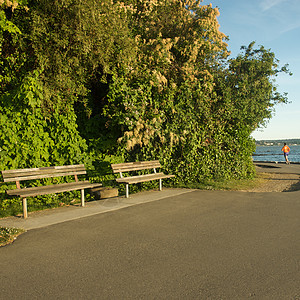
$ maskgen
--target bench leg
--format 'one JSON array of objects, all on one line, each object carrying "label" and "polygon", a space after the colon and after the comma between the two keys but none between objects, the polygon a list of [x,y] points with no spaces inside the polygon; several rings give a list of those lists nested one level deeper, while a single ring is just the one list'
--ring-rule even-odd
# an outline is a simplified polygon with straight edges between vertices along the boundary
[{"label": "bench leg", "polygon": [[81,206],[84,207],[85,205],[84,191],[84,189],[82,189],[81,192]]},{"label": "bench leg", "polygon": [[159,190],[162,191],[162,179],[159,179]]},{"label": "bench leg", "polygon": [[28,216],[27,209],[27,199],[25,198],[22,199],[23,205],[23,217],[25,220]]},{"label": "bench leg", "polygon": [[129,184],[126,184],[126,198],[129,198]]}]

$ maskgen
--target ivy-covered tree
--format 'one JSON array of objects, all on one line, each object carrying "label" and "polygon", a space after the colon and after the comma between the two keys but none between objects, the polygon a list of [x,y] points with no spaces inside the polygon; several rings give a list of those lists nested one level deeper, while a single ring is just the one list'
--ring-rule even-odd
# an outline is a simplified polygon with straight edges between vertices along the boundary
[{"label": "ivy-covered tree", "polygon": [[137,9],[131,6],[134,16],[130,18],[132,28],[139,33],[136,37],[139,49],[137,62],[126,74],[116,73],[108,93],[109,102],[104,112],[109,118],[109,128],[118,128],[120,147],[129,155],[129,159],[146,159],[158,157],[164,160],[164,166],[169,168],[178,175],[179,180],[192,181],[200,181],[204,178],[221,177],[246,177],[253,174],[253,167],[250,161],[250,152],[254,149],[248,145],[248,150],[245,155],[244,149],[240,149],[242,155],[233,155],[235,149],[239,148],[239,141],[233,140],[232,132],[227,132],[223,124],[221,111],[215,112],[218,101],[216,94],[216,84],[227,70],[223,64],[228,55],[225,35],[219,31],[219,26],[217,21],[218,11],[210,6],[199,6],[199,1],[189,1],[189,4],[178,1],[143,1],[143,7],[140,1],[136,1]]},{"label": "ivy-covered tree", "polygon": [[[278,93],[275,79],[278,74],[282,72],[292,75],[288,69],[288,65],[279,68],[279,61],[275,58],[275,54],[261,46],[257,49],[254,48],[255,44],[253,41],[248,47],[244,46],[240,48],[243,52],[233,59],[229,60],[226,76],[223,80],[224,84],[220,90],[223,96],[228,97],[235,100],[235,104],[232,108],[232,124],[243,124],[248,128],[249,134],[259,126],[257,125],[263,125],[265,121],[271,118],[274,111],[274,106],[279,103],[287,103],[287,93],[282,94]],[[229,91],[230,95],[225,94]]]},{"label": "ivy-covered tree", "polygon": [[32,36],[32,31],[30,20],[32,13],[32,9],[26,1],[13,2],[5,1],[0,5],[0,48],[1,52],[0,63],[0,151],[1,158],[0,165],[1,170],[18,168],[44,166],[72,163],[87,161],[85,154],[87,147],[85,140],[81,138],[77,129],[76,116],[72,104],[63,110],[59,104],[53,105],[50,112],[47,111],[48,104],[47,99],[50,92],[43,80],[44,66],[38,62]]}]

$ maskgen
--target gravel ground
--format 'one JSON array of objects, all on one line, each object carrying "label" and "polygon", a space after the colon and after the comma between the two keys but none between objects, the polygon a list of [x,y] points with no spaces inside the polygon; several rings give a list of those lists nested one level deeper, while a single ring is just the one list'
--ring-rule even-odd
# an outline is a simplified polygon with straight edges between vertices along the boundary
[{"label": "gravel ground", "polygon": [[261,173],[261,175],[263,179],[263,181],[261,185],[255,188],[246,191],[257,192],[288,192],[300,190],[300,176],[297,174],[291,174],[271,173]]}]

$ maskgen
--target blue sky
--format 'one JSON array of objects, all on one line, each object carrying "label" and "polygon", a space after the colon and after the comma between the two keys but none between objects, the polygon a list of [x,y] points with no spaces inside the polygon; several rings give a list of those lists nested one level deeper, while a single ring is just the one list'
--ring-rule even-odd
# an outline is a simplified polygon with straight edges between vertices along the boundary
[{"label": "blue sky", "polygon": [[280,60],[280,67],[288,63],[293,76],[286,75],[279,75],[276,79],[276,84],[280,93],[287,92],[290,104],[280,104],[276,106],[274,115],[265,128],[256,130],[252,135],[256,140],[269,139],[279,139],[300,138],[300,16],[300,0],[211,0],[209,1],[205,0],[201,3],[205,5],[211,3],[213,7],[218,7],[220,12],[218,19],[220,26],[220,31],[229,36],[228,47],[234,58],[240,51],[240,47],[243,45],[249,46],[250,42],[255,41],[257,46],[261,45],[275,53],[276,58]]}]

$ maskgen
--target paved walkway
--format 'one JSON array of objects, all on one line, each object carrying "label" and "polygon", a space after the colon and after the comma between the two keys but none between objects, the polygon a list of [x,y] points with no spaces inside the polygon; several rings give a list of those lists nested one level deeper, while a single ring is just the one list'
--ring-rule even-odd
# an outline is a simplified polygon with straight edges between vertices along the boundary
[{"label": "paved walkway", "polygon": [[282,173],[287,174],[285,173],[294,174],[300,174],[300,164],[298,163],[293,163],[289,164],[272,162],[254,162],[255,166],[257,167],[257,171],[259,172],[274,173]]},{"label": "paved walkway", "polygon": [[[161,192],[154,192],[132,195],[128,200],[120,198],[107,202],[90,204],[85,208],[76,207],[53,210],[53,215],[61,215],[64,220],[69,211],[73,220],[36,229],[32,229],[23,234],[11,245],[0,248],[0,264],[1,276],[0,299],[177,299],[295,299],[300,299],[300,254],[299,231],[300,192],[274,193],[261,193],[222,191],[165,190]],[[47,214],[40,218],[32,215],[25,221],[52,219]],[[73,217],[75,213],[90,212],[88,217],[79,216]],[[105,205],[109,207],[110,213],[100,213]],[[160,201],[153,201],[156,194],[160,196]],[[138,205],[144,196],[145,203]]]}]

